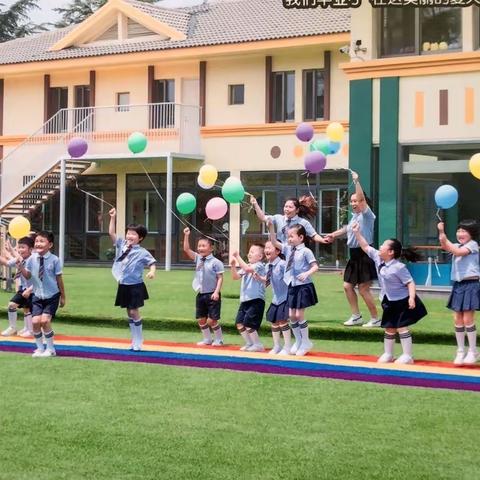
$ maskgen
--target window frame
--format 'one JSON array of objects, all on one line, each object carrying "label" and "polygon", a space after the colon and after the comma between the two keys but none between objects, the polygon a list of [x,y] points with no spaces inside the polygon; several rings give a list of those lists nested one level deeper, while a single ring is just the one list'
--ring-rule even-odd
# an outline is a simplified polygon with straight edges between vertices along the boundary
[{"label": "window frame", "polygon": [[[272,123],[286,123],[295,122],[295,70],[288,70],[284,71],[272,72]],[[292,95],[293,99],[293,118],[287,118],[288,102],[288,75],[293,75],[293,91]],[[276,88],[276,78],[281,76],[282,80],[282,90],[281,94],[282,104],[282,109],[280,119],[277,118],[276,103],[277,105],[276,96],[277,93]]]},{"label": "window frame", "polygon": [[[244,105],[245,103],[245,84],[229,84],[228,87],[228,105]],[[236,89],[240,88],[241,86],[241,100],[242,101],[238,102],[235,101],[236,95],[235,96]]]},{"label": "window frame", "polygon": [[[130,92],[117,92],[116,95],[116,100],[115,111],[118,112],[126,112],[130,111]],[[122,95],[127,95],[128,101],[128,103],[124,104],[125,103],[120,103],[120,100]]]},{"label": "window frame", "polygon": [[[302,71],[302,92],[303,114],[303,121],[320,121],[325,119],[325,69],[314,68],[312,69],[306,69]],[[311,72],[313,75],[313,95],[311,100],[313,114],[312,118],[307,117],[307,97],[306,93],[307,91],[307,76]],[[322,75],[323,85],[323,89],[322,116],[319,116],[317,110],[317,76],[319,73]]]}]

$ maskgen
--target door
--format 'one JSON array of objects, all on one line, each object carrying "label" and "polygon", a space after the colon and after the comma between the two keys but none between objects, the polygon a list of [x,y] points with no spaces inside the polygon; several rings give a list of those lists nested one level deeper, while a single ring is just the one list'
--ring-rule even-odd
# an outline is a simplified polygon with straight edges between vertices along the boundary
[{"label": "door", "polygon": [[200,145],[200,123],[199,100],[199,79],[182,79],[182,89],[181,100],[182,102],[179,127],[180,131],[180,151],[184,153],[199,154],[201,150]]}]

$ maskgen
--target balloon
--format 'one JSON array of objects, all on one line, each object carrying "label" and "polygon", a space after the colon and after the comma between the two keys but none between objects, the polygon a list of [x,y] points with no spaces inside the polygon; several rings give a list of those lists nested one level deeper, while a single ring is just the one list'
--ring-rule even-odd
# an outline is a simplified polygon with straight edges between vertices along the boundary
[{"label": "balloon", "polygon": [[453,186],[449,185],[442,185],[436,190],[435,195],[435,200],[437,207],[443,209],[447,209],[453,207],[457,203],[458,199],[458,192]]},{"label": "balloon", "polygon": [[215,184],[210,184],[204,183],[201,179],[199,175],[197,178],[197,184],[202,188],[208,190],[206,189],[211,189],[214,185]]},{"label": "balloon", "polygon": [[315,151],[319,151],[325,154],[326,155],[330,153],[330,143],[328,139],[320,139],[316,140],[310,144],[310,150],[311,152]]},{"label": "balloon", "polygon": [[128,147],[131,152],[135,154],[140,153],[144,151],[147,145],[147,139],[145,135],[143,133],[139,132],[134,132],[129,136],[128,141]]},{"label": "balloon", "polygon": [[318,151],[314,151],[306,155],[304,160],[305,168],[308,172],[314,174],[319,173],[324,170],[327,161],[325,156],[322,152]]},{"label": "balloon", "polygon": [[75,137],[70,140],[67,147],[67,150],[71,158],[78,158],[83,156],[87,152],[88,148],[88,144],[85,139],[79,137]]},{"label": "balloon", "polygon": [[30,223],[28,219],[22,216],[15,216],[10,222],[8,228],[9,234],[14,238],[18,240],[19,239],[29,235],[31,228]]},{"label": "balloon", "polygon": [[469,169],[472,175],[477,178],[480,179],[480,153],[477,153],[472,156],[469,162]]},{"label": "balloon", "polygon": [[327,137],[333,142],[339,142],[343,139],[344,133],[344,129],[342,125],[338,122],[332,122],[327,126],[326,133]]},{"label": "balloon", "polygon": [[329,149],[328,154],[335,154],[340,150],[341,144],[340,142],[334,142],[330,141],[328,147]]},{"label": "balloon", "polygon": [[228,177],[222,187],[222,197],[230,203],[234,204],[239,203],[243,200],[245,193],[244,188],[239,178],[234,177]]},{"label": "balloon", "polygon": [[314,134],[314,130],[312,126],[310,124],[306,123],[301,123],[297,126],[296,131],[296,135],[299,140],[304,142],[308,142],[312,139]]},{"label": "balloon", "polygon": [[228,206],[224,199],[220,197],[214,197],[208,201],[205,208],[207,217],[212,220],[217,220],[225,216],[228,210]]},{"label": "balloon", "polygon": [[185,215],[190,213],[194,211],[196,207],[196,201],[195,197],[191,194],[187,192],[181,194],[177,197],[176,204],[177,209],[180,213]]},{"label": "balloon", "polygon": [[215,183],[218,177],[218,172],[216,168],[212,165],[206,164],[201,167],[199,171],[199,177],[202,182],[207,185],[213,186]]}]

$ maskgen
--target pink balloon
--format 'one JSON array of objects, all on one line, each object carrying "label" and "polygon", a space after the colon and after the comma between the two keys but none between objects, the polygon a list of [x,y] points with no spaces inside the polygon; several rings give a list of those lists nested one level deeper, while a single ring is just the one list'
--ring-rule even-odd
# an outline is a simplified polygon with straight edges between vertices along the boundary
[{"label": "pink balloon", "polygon": [[228,210],[228,206],[224,199],[219,197],[214,197],[208,201],[205,208],[207,217],[212,220],[216,220],[220,219],[225,216]]}]

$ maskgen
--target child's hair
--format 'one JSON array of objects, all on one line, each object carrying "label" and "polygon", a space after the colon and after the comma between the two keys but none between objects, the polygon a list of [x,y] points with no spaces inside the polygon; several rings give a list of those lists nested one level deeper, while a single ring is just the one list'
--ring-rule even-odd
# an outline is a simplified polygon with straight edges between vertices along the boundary
[{"label": "child's hair", "polygon": [[398,239],[390,238],[389,240],[391,249],[394,251],[394,259],[403,258],[408,261],[413,262],[420,261],[422,257],[416,250],[412,248],[408,248],[404,249],[401,243]]},{"label": "child's hair", "polygon": [[39,231],[36,235],[36,237],[42,237],[47,239],[49,243],[54,243],[54,236],[53,232],[45,230],[41,231]]},{"label": "child's hair", "polygon": [[317,212],[317,203],[315,199],[310,195],[304,195],[298,199],[294,197],[287,198],[284,203],[291,201],[294,205],[298,211],[298,216],[304,218],[314,218]]},{"label": "child's hair", "polygon": [[140,224],[129,224],[125,229],[125,234],[126,234],[128,230],[135,231],[138,235],[140,238],[140,243],[146,237],[148,232],[145,226]]},{"label": "child's hair", "polygon": [[295,230],[298,236],[303,236],[303,241],[302,243],[308,242],[309,240],[304,227],[300,224],[294,224],[289,227],[289,230]]},{"label": "child's hair", "polygon": [[201,236],[197,241],[197,246],[200,241],[206,241],[213,249],[214,245],[214,241],[210,238],[205,236]]},{"label": "child's hair", "polygon": [[31,249],[34,248],[34,238],[30,237],[31,236],[27,236],[19,239],[17,243],[20,245],[21,244],[26,246]]},{"label": "child's hair", "polygon": [[251,244],[250,245],[251,248],[253,246],[261,248],[263,252],[265,245],[261,243],[253,243]]},{"label": "child's hair", "polygon": [[463,229],[469,233],[473,240],[477,240],[477,239],[479,235],[479,225],[477,221],[472,219],[467,219],[460,221],[457,227],[457,231],[459,229]]},{"label": "child's hair", "polygon": [[272,245],[276,251],[277,251],[280,256],[281,254],[281,249],[280,249],[274,245],[272,241],[268,240],[265,244],[265,247],[267,243],[273,244]]}]

